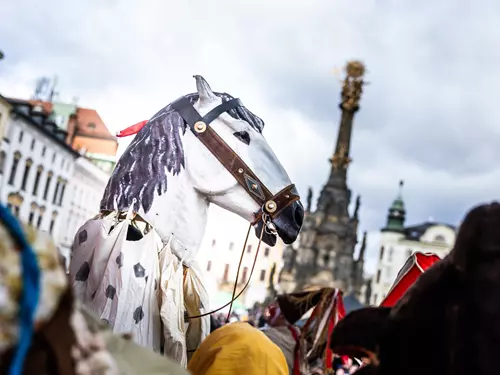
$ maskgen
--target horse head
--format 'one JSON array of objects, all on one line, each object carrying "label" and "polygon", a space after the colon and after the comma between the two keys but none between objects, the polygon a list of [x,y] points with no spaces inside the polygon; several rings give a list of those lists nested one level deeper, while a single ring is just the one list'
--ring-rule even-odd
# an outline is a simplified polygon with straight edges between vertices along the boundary
[{"label": "horse head", "polygon": [[123,211],[135,204],[134,211],[153,219],[154,224],[163,240],[176,231],[184,233],[184,238],[179,239],[185,249],[197,246],[204,229],[206,212],[209,203],[215,204],[242,217],[254,225],[257,236],[261,236],[266,245],[275,246],[277,233],[286,244],[294,242],[302,226],[304,210],[299,197],[286,172],[262,134],[264,122],[242,105],[240,101],[225,93],[214,93],[203,76],[195,76],[197,89],[196,93],[186,95],[169,104],[150,119],[127,129],[121,135],[138,133],[118,162],[101,201],[101,209]]},{"label": "horse head", "polygon": [[[187,132],[184,142],[186,152],[186,170],[191,178],[196,189],[210,201],[220,207],[237,214],[254,225],[257,237],[264,230],[263,241],[272,247],[276,242],[276,238],[269,231],[263,229],[264,221],[259,219],[259,212],[262,208],[259,203],[254,199],[253,192],[238,182],[228,170],[227,166],[218,161],[207,147],[197,140],[194,134]],[[247,114],[246,119],[233,117],[230,112],[223,112],[211,122],[210,126],[219,135],[235,154],[239,156],[265,187],[274,195],[291,185],[290,178],[264,137],[262,133],[264,123],[256,116],[245,110]],[[286,244],[294,242],[297,237],[303,222],[304,210],[300,200],[296,200],[287,206],[277,215],[271,219],[277,233]],[[200,76],[195,76],[197,85],[198,99],[193,106],[202,117],[223,103],[224,94],[220,97],[214,93],[204,78]],[[251,184],[257,183],[249,177],[246,183]]]}]

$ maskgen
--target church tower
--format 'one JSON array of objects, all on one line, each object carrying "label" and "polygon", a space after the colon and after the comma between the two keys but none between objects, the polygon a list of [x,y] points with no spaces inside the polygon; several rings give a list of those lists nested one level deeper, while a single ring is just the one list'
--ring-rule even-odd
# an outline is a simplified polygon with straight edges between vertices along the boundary
[{"label": "church tower", "polygon": [[357,243],[358,215],[361,197],[357,197],[354,211],[351,216],[348,209],[351,202],[351,193],[347,184],[347,176],[348,168],[351,162],[350,151],[354,116],[358,110],[364,82],[363,78],[365,70],[364,65],[358,61],[350,61],[345,68],[346,76],[343,82],[340,105],[341,115],[337,138],[333,154],[330,160],[330,173],[327,181],[321,191],[315,212],[311,212],[312,189],[308,193],[306,219],[297,245],[288,247],[285,251],[285,265],[280,278],[280,284],[282,291],[287,292],[294,290],[301,290],[309,286],[333,286],[341,288],[346,293],[350,292],[359,297],[363,277],[362,273],[364,250],[366,246],[366,238],[363,249],[360,253],[361,259],[354,256],[354,250]]},{"label": "church tower", "polygon": [[403,198],[402,197],[403,181],[401,180],[399,184],[399,190],[398,194],[396,198],[389,209],[387,218],[387,222],[386,226],[382,230],[382,232],[390,232],[403,233],[406,214]]}]

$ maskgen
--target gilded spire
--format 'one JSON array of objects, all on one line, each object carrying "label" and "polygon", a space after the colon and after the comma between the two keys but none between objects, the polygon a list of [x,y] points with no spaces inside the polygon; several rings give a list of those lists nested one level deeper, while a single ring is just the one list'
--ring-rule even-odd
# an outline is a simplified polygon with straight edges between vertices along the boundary
[{"label": "gilded spire", "polygon": [[347,63],[345,70],[346,75],[342,85],[341,100],[340,107],[343,113],[340,126],[335,152],[331,160],[333,170],[346,170],[352,161],[349,155],[353,116],[355,112],[359,109],[359,102],[362,94],[364,82],[363,78],[365,71],[364,65],[359,61],[351,61]]},{"label": "gilded spire", "polygon": [[363,91],[363,87],[364,83],[363,78],[365,71],[365,67],[363,63],[359,61],[349,61],[345,69],[346,75],[343,83],[342,94],[342,101],[341,105],[344,110],[351,111],[356,111],[359,107],[359,102]]}]

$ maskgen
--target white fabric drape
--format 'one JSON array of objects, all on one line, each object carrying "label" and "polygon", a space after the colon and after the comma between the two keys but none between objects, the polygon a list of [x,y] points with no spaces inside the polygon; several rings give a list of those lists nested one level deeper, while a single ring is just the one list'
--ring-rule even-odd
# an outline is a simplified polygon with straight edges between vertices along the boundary
[{"label": "white fabric drape", "polygon": [[91,219],[84,224],[75,236],[70,267],[70,277],[76,296],[102,320],[108,322],[114,333],[131,333],[135,342],[159,353],[163,342],[164,353],[182,366],[187,366],[187,350],[196,349],[200,342],[210,333],[210,321],[209,316],[187,322],[185,318],[185,311],[189,315],[198,315],[208,312],[208,296],[202,282],[201,273],[195,261],[184,273],[182,263],[172,252],[169,243],[164,245],[154,229],[147,232],[139,241],[127,241],[127,230],[132,221],[132,213],[130,209],[125,219],[119,221],[115,212],[103,218]]}]

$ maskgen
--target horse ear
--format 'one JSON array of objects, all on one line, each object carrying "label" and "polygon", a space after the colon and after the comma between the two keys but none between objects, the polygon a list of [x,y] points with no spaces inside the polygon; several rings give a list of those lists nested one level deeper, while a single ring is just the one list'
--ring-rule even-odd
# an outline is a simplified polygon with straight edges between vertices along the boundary
[{"label": "horse ear", "polygon": [[199,99],[201,103],[213,101],[215,99],[217,99],[217,97],[213,92],[210,86],[206,80],[200,75],[194,75],[193,77],[195,78]]}]

